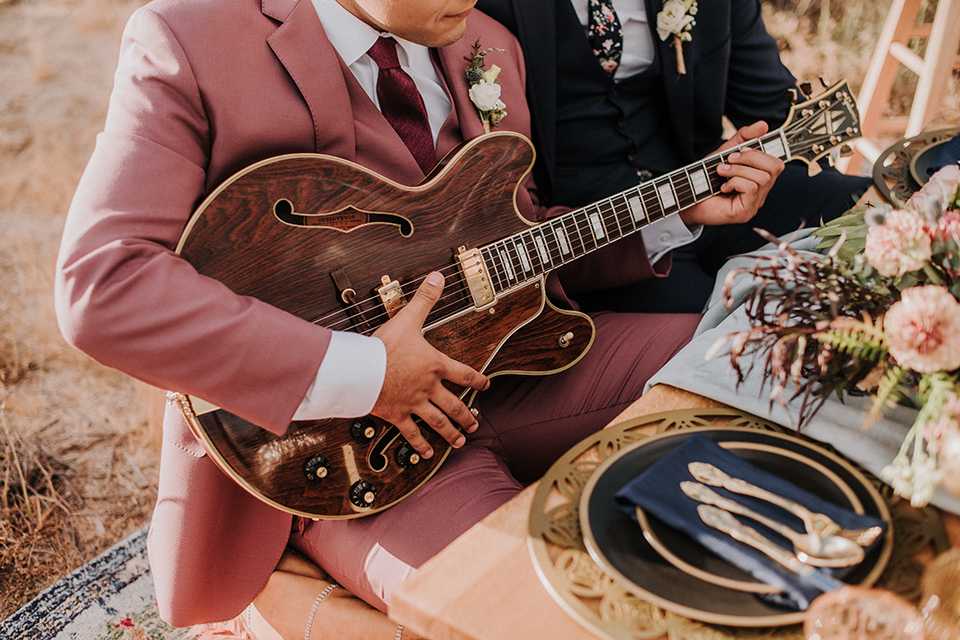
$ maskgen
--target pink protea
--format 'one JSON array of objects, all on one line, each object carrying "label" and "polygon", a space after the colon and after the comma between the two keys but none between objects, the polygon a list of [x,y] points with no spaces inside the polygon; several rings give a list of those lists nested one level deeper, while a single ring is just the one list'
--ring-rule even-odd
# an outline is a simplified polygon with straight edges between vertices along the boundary
[{"label": "pink protea", "polygon": [[923,219],[915,212],[903,210],[893,210],[887,213],[883,224],[871,226],[866,237],[865,256],[871,266],[886,277],[899,276],[921,269],[931,257],[931,239]]},{"label": "pink protea", "polygon": [[884,318],[884,326],[890,355],[903,367],[922,373],[931,373],[939,371],[951,371],[960,367],[960,304],[944,286],[914,286],[903,291],[900,301],[891,306]]}]

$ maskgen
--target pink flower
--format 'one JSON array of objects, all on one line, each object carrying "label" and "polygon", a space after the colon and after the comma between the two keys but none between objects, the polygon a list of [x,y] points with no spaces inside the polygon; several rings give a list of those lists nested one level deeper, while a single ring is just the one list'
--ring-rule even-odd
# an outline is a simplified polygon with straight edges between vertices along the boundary
[{"label": "pink flower", "polygon": [[887,213],[884,224],[871,226],[866,237],[865,256],[870,264],[882,275],[887,277],[898,276],[921,269],[931,257],[931,240],[925,224],[921,217],[913,211],[893,210]]},{"label": "pink flower", "polygon": [[914,193],[907,202],[907,207],[919,212],[938,207],[942,210],[956,199],[960,182],[960,164],[951,164],[943,167],[934,174],[921,189]]},{"label": "pink flower", "polygon": [[943,214],[938,223],[941,236],[945,239],[951,239],[960,243],[960,212],[952,210],[948,210]]},{"label": "pink flower", "polygon": [[944,286],[916,286],[904,290],[900,301],[891,306],[883,320],[890,354],[901,366],[922,373],[931,373],[943,370],[951,371],[960,367],[960,304]]}]

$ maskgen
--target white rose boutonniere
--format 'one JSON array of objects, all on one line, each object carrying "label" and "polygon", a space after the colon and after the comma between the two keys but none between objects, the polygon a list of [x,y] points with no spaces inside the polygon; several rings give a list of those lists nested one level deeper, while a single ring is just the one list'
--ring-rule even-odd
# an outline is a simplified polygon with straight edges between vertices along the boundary
[{"label": "white rose boutonniere", "polygon": [[501,88],[498,81],[498,77],[501,70],[499,66],[493,64],[489,70],[484,71],[485,55],[492,51],[505,51],[501,49],[480,49],[480,43],[479,39],[473,44],[473,52],[466,70],[467,81],[470,85],[469,96],[478,111],[485,133],[489,133],[491,127],[497,126],[507,114],[505,105],[500,98]]},{"label": "white rose boutonniere", "polygon": [[662,41],[672,36],[677,59],[677,70],[681,75],[686,73],[682,50],[682,41],[692,41],[690,31],[695,24],[694,16],[697,14],[698,8],[697,0],[666,0],[661,11],[657,14],[657,32]]}]

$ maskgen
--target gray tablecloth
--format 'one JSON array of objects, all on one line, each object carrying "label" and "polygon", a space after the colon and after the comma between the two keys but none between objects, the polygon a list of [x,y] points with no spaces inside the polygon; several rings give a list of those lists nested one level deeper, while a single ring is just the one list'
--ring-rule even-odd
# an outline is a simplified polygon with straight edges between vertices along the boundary
[{"label": "gray tablecloth", "polygon": [[[758,365],[739,388],[726,349],[722,350],[709,361],[704,356],[717,340],[731,333],[749,328],[747,317],[739,304],[729,312],[720,301],[720,293],[726,272],[739,266],[752,265],[754,258],[743,257],[731,260],[718,277],[717,286],[693,340],[649,381],[648,388],[659,383],[666,384],[699,394],[784,426],[796,429],[800,400],[788,402],[785,408],[777,401],[770,407],[770,385],[762,385],[763,366]],[[865,417],[871,405],[870,399],[863,397],[846,397],[842,403],[833,395],[801,430],[803,434],[832,446],[849,458],[875,474],[894,459],[917,412],[904,408],[898,408],[871,424],[868,430],[863,429]],[[940,489],[931,503],[955,514],[960,514],[960,499]],[[740,302],[752,285],[748,278],[741,277],[733,291],[735,301]],[[790,245],[799,250],[812,250],[818,239],[798,236]]]}]

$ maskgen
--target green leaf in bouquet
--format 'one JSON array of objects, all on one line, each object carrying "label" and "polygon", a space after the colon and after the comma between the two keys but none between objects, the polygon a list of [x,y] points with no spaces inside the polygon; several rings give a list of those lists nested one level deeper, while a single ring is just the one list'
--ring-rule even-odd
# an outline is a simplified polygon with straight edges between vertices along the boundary
[{"label": "green leaf in bouquet", "polygon": [[851,260],[853,256],[863,251],[868,228],[864,216],[867,206],[862,206],[851,209],[841,216],[829,222],[823,224],[810,234],[815,237],[822,238],[814,249],[824,253],[830,251],[843,236],[845,241],[839,250],[839,255],[842,259]]}]

